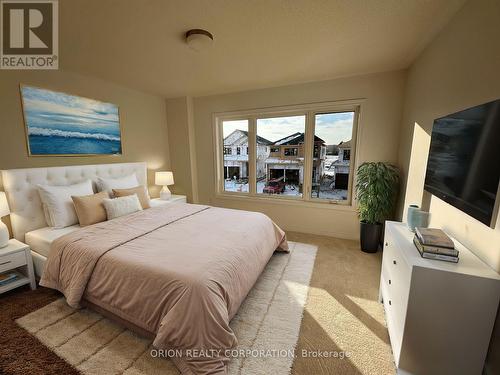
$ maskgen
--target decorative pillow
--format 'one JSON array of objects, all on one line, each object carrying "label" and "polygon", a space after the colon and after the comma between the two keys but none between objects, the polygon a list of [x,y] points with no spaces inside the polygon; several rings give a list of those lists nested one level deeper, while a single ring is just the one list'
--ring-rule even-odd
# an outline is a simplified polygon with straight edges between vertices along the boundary
[{"label": "decorative pillow", "polygon": [[75,209],[80,225],[81,226],[86,226],[105,221],[107,218],[107,214],[103,204],[103,199],[109,198],[109,194],[105,191],[96,194],[83,196],[73,196],[71,197],[73,201]]},{"label": "decorative pillow", "polygon": [[47,220],[47,224],[55,228],[61,228],[73,225],[78,223],[78,220],[71,196],[75,196],[90,195],[94,194],[91,181],[88,180],[81,183],[72,185],[61,186],[41,185],[37,185],[38,191],[44,208],[44,212]]},{"label": "decorative pillow", "polygon": [[147,191],[146,187],[141,185],[133,188],[125,189],[112,189],[112,190],[114,197],[122,197],[131,195],[136,194],[140,202],[143,209],[151,208],[150,203],[150,199],[147,193]]},{"label": "decorative pillow", "polygon": [[108,220],[109,220],[133,213],[142,210],[140,202],[136,194],[131,195],[112,199],[104,199],[103,202],[107,215]]},{"label": "decorative pillow", "polygon": [[124,177],[114,178],[106,178],[98,177],[96,182],[97,188],[99,192],[103,191],[107,191],[111,195],[113,189],[126,189],[136,187],[140,185],[138,181],[137,177],[135,173]]}]

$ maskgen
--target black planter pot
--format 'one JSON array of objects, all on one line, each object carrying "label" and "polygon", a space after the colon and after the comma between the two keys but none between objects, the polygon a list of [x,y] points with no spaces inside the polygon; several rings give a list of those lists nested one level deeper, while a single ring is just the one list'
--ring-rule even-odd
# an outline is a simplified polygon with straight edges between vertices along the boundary
[{"label": "black planter pot", "polygon": [[377,252],[381,237],[382,233],[382,224],[371,224],[363,222],[360,222],[360,237],[361,247],[362,251],[369,253],[373,253]]}]

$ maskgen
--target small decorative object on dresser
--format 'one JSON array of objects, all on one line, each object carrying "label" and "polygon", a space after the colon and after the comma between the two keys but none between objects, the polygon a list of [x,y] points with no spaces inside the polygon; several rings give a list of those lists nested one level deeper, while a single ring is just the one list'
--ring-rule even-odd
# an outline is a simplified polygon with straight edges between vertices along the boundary
[{"label": "small decorative object on dresser", "polygon": [[187,203],[187,201],[186,196],[182,195],[171,195],[171,197],[169,200],[165,200],[160,198],[151,199],[150,203],[151,207],[155,207],[163,205],[172,204],[183,203]]},{"label": "small decorative object on dresser", "polygon": [[416,227],[425,228],[427,228],[429,224],[430,214],[429,212],[422,210],[418,210],[416,213],[416,217],[415,221]]},{"label": "small decorative object on dresser", "polygon": [[416,211],[417,213],[420,209],[418,205],[412,204],[408,206],[407,213],[407,224],[409,228],[413,233],[414,231],[416,226],[415,222],[416,220]]},{"label": "small decorative object on dresser", "polygon": [[5,192],[0,192],[0,248],[7,246],[9,241],[9,231],[7,227],[1,220],[1,218],[10,214],[10,211]]},{"label": "small decorative object on dresser", "polygon": [[428,226],[430,213],[420,209],[418,205],[413,204],[408,207],[407,212],[407,224],[410,230],[415,233],[415,227],[420,227],[424,228]]},{"label": "small decorative object on dresser", "polygon": [[165,200],[167,200],[171,198],[171,193],[169,189],[168,190],[168,185],[173,185],[174,183],[173,173],[169,171],[164,171],[160,172],[156,172],[155,175],[155,184],[158,185],[163,186],[162,190],[160,192],[160,199]]},{"label": "small decorative object on dresser", "polygon": [[420,257],[412,242],[414,235],[405,224],[388,221],[385,227],[385,238],[380,285],[379,300],[383,303],[390,340],[398,373],[406,375],[413,374],[437,375],[446,374],[481,374],[488,349],[500,298],[500,276],[470,251],[455,240],[455,247],[460,253],[460,263],[438,262]]},{"label": "small decorative object on dresser", "polygon": [[0,249],[0,294],[10,290],[24,285],[29,284],[32,290],[36,288],[35,278],[31,254],[29,246],[15,239],[8,240],[8,245]]}]

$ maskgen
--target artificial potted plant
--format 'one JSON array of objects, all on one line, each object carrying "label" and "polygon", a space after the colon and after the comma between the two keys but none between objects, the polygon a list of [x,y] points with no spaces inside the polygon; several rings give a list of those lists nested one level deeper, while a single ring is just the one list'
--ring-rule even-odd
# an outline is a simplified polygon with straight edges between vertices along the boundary
[{"label": "artificial potted plant", "polygon": [[357,172],[356,191],[356,195],[360,220],[360,235],[361,249],[365,252],[376,252],[382,235],[382,226],[385,220],[389,218],[393,213],[395,207],[399,185],[399,173],[398,168],[388,163],[378,162],[365,162],[359,166]]}]

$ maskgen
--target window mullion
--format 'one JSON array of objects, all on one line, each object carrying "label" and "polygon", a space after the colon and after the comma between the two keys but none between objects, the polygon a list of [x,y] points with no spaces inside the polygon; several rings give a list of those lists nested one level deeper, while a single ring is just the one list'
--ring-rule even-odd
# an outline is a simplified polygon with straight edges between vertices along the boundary
[{"label": "window mullion", "polygon": [[224,159],[223,150],[221,153],[221,148],[225,147],[224,146],[223,131],[222,126],[223,128],[223,123],[221,119],[217,117],[216,122],[215,130],[216,148],[216,154],[215,152],[217,166],[216,177],[217,192],[221,193],[224,192]]},{"label": "window mullion", "polygon": [[349,157],[350,161],[349,176],[348,187],[348,191],[347,202],[352,205],[355,205],[353,194],[353,186],[355,182],[356,164],[356,148],[358,136],[358,130],[359,112],[361,108],[357,107],[354,112],[352,135],[351,148]]},{"label": "window mullion", "polygon": [[248,132],[248,141],[249,153],[248,157],[249,167],[249,195],[256,195],[256,156],[257,152],[256,137],[256,118],[251,116],[248,120],[249,125]]},{"label": "window mullion", "polygon": [[313,160],[312,156],[313,152],[314,125],[314,113],[309,110],[306,114],[305,134],[304,141],[305,139],[304,150],[304,165],[303,188],[303,200],[309,201],[311,199],[312,177],[312,168]]}]

